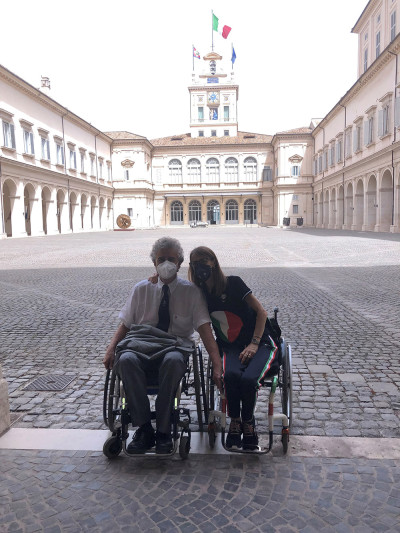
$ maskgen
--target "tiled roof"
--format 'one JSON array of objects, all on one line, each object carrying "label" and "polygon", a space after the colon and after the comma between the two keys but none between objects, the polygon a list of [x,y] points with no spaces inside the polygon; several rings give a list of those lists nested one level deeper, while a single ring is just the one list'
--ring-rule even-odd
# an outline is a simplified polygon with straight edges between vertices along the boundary
[{"label": "tiled roof", "polygon": [[143,140],[147,140],[147,138],[142,136],[138,135],[125,131],[114,131],[110,132],[104,132],[105,134],[114,140],[122,140],[127,139],[131,140],[132,139]]},{"label": "tiled roof", "polygon": [[270,143],[272,139],[272,135],[267,135],[245,132],[238,132],[238,136],[210,137],[193,137],[188,133],[155,139],[150,140],[151,144],[156,147],[175,146],[195,146],[216,145],[220,144],[224,145],[243,144]]},{"label": "tiled roof", "polygon": [[300,127],[302,128],[297,128],[290,130],[278,132],[276,135],[287,134],[303,134],[310,133],[312,132],[312,128],[306,127]]}]

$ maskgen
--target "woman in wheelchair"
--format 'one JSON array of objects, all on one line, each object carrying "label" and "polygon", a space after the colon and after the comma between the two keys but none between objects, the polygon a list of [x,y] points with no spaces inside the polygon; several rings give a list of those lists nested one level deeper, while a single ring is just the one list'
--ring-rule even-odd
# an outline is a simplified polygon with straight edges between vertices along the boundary
[{"label": "woman in wheelchair", "polygon": [[266,330],[267,313],[258,300],[239,276],[224,276],[215,253],[207,247],[201,246],[194,249],[190,255],[189,279],[203,290],[223,361],[223,381],[229,415],[231,420],[226,442],[226,449],[258,450],[258,438],[254,413],[260,383],[267,374],[272,374],[279,367],[277,346]]}]

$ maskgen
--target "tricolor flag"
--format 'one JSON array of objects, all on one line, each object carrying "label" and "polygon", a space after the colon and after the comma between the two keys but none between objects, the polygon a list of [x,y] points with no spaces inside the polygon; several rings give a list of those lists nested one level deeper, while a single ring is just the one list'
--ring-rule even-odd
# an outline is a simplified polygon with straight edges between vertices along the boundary
[{"label": "tricolor flag", "polygon": [[236,55],[233,45],[232,46],[232,59],[231,57],[232,67],[236,59]]},{"label": "tricolor flag", "polygon": [[200,54],[193,45],[193,57],[196,58],[200,59]]},{"label": "tricolor flag", "polygon": [[231,27],[228,26],[221,23],[217,17],[213,13],[213,30],[216,31],[221,34],[224,39],[226,39],[231,31]]}]

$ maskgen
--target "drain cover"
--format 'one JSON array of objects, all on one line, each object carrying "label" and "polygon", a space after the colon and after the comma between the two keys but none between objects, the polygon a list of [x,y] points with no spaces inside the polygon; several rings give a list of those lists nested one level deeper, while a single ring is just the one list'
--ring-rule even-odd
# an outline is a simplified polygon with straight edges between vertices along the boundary
[{"label": "drain cover", "polygon": [[67,387],[76,377],[75,375],[44,375],[46,376],[41,376],[26,386],[24,390],[43,391],[61,391]]}]

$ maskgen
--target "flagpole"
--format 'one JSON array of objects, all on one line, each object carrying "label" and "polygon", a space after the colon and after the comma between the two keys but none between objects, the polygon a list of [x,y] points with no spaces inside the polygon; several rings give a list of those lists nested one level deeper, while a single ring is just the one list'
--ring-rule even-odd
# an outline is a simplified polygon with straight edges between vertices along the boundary
[{"label": "flagpole", "polygon": [[213,45],[214,47],[213,42],[213,9],[212,12],[212,52],[213,50]]},{"label": "flagpole", "polygon": [[193,69],[193,73],[194,71],[194,46],[192,43],[192,55]]}]

